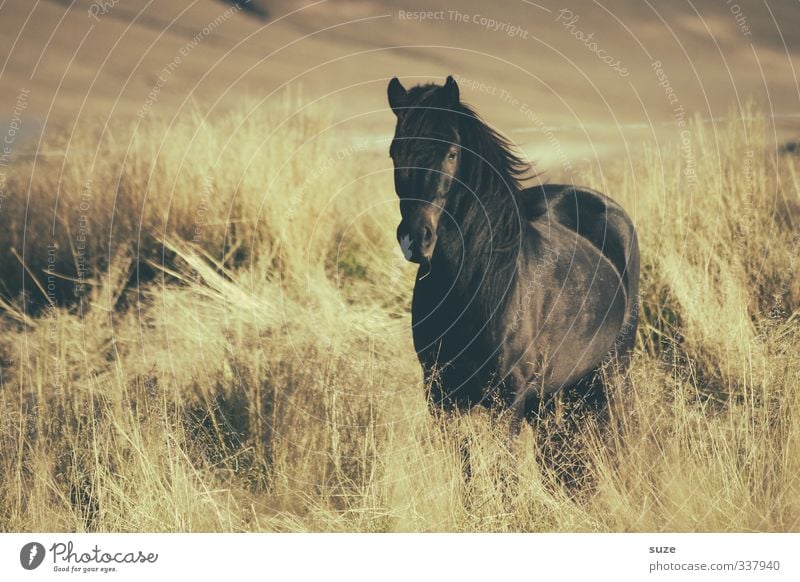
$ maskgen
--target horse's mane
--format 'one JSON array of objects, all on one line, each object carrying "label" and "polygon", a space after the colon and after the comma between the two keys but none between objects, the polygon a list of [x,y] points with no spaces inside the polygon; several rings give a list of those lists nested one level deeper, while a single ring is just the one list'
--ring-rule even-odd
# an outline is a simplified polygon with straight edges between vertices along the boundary
[{"label": "horse's mane", "polygon": [[[517,258],[521,248],[523,225],[526,221],[521,181],[533,174],[532,165],[515,152],[510,141],[484,122],[470,106],[458,102],[454,109],[458,116],[462,151],[469,150],[462,157],[465,166],[462,180],[468,189],[477,194],[481,204],[470,204],[466,211],[464,225],[469,254],[476,267],[472,275],[473,286],[480,285],[477,297],[480,309],[487,322],[493,320],[494,313],[503,313],[511,295],[517,275]],[[485,224],[488,217],[489,227]]]},{"label": "horse's mane", "polygon": [[479,187],[482,194],[498,194],[497,189],[517,193],[522,190],[521,181],[534,175],[532,165],[513,150],[514,146],[508,139],[486,123],[471,106],[460,102],[454,105],[445,104],[439,85],[426,84],[412,87],[408,92],[407,107],[411,110],[421,111],[420,115],[410,116],[405,129],[411,135],[422,135],[424,126],[433,124],[444,116],[456,114],[455,118],[462,145],[473,153],[464,182],[471,187]]},{"label": "horse's mane", "polygon": [[[460,103],[452,110],[459,114],[459,132],[464,146],[470,149],[481,158],[483,163],[472,164],[466,182],[471,185],[478,186],[496,185],[509,192],[518,192],[522,189],[520,182],[533,174],[532,165],[515,152],[513,144],[496,130],[485,123],[477,113],[468,105]],[[482,188],[485,193],[497,194],[496,188]]]},{"label": "horse's mane", "polygon": [[499,252],[519,246],[521,223],[525,221],[521,181],[534,175],[532,165],[513,150],[513,144],[496,130],[485,123],[470,106],[460,103],[452,110],[458,114],[458,127],[463,149],[468,150],[462,158],[465,164],[462,179],[466,187],[479,195],[482,211],[486,213],[491,221],[492,230],[480,229],[474,234],[476,247]]}]

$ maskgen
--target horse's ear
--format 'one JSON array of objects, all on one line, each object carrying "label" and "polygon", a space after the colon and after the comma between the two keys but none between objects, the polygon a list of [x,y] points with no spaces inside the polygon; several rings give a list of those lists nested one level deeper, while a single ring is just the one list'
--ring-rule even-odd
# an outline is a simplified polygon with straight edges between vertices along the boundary
[{"label": "horse's ear", "polygon": [[447,105],[451,106],[459,103],[460,97],[460,93],[458,85],[454,78],[452,76],[448,76],[445,83],[443,89]]},{"label": "horse's ear", "polygon": [[399,108],[405,104],[405,99],[407,92],[396,76],[389,83],[387,91],[389,104],[395,114],[399,114]]}]

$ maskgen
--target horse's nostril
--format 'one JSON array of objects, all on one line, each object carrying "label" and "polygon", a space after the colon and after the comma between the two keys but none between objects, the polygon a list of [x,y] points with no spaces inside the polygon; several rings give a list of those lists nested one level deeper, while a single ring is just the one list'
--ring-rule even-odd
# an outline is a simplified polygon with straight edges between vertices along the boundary
[{"label": "horse's nostril", "polygon": [[432,229],[428,226],[424,226],[422,236],[422,246],[427,247],[431,244],[433,237],[433,233]]}]

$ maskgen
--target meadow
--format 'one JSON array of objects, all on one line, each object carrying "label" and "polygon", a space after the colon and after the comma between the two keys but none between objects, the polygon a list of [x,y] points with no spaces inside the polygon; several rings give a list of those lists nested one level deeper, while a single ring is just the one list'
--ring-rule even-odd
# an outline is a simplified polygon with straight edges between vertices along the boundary
[{"label": "meadow", "polygon": [[[585,174],[582,183],[607,193],[627,207],[639,230],[642,260],[640,329],[628,386],[607,426],[587,418],[565,440],[556,421],[545,420],[509,441],[505,416],[478,410],[438,422],[428,414],[420,370],[412,347],[409,310],[416,266],[406,263],[394,238],[398,214],[386,144],[342,135],[333,111],[312,107],[299,111],[290,97],[268,106],[254,104],[208,118],[192,108],[174,119],[145,118],[126,125],[83,124],[39,143],[40,157],[23,150],[6,169],[0,219],[0,531],[218,532],[249,531],[682,531],[800,531],[800,158],[776,150],[765,117],[753,108],[723,125],[696,121],[670,145],[631,145],[630,156]],[[579,463],[585,468],[581,487],[561,487],[558,462]],[[469,443],[472,476],[465,480],[460,447]],[[563,450],[554,462],[542,462],[555,441]]]}]

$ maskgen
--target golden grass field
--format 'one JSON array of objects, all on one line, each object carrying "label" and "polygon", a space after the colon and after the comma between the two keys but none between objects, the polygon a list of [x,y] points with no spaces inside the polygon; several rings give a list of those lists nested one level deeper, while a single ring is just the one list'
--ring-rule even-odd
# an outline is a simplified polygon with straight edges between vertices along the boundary
[{"label": "golden grass field", "polygon": [[[19,156],[7,172],[2,210],[0,273],[3,331],[0,350],[0,531],[614,531],[800,531],[800,158],[778,154],[757,111],[727,125],[692,124],[690,158],[676,140],[672,148],[630,146],[631,155],[582,180],[622,202],[638,225],[642,256],[642,316],[628,394],[605,429],[588,420],[564,441],[562,461],[585,466],[583,486],[566,489],[559,484],[559,467],[542,459],[560,428],[551,420],[508,440],[504,417],[477,411],[438,423],[429,416],[411,337],[409,306],[416,268],[404,262],[394,237],[398,214],[386,143],[360,142],[333,127],[333,112],[311,107],[297,114],[289,96],[278,105],[252,106],[211,120],[190,111],[173,120],[153,118],[117,126],[81,123],[70,136],[45,138],[42,157]],[[460,446],[468,442],[473,477],[464,479]]]}]

